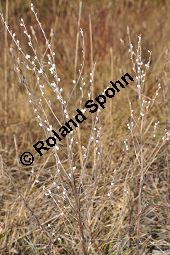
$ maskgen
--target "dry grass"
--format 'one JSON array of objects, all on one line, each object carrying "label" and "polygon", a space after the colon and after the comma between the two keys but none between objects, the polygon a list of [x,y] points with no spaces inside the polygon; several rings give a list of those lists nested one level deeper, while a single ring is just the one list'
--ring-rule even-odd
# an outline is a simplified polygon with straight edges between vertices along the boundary
[{"label": "dry grass", "polygon": [[[169,65],[170,57],[169,46],[170,22],[168,1],[115,1],[83,1],[82,5],[77,1],[34,1],[37,14],[31,11],[29,2],[16,0],[2,2],[3,19],[1,25],[1,60],[0,89],[1,93],[0,108],[1,127],[0,132],[0,182],[1,192],[0,203],[1,207],[0,240],[0,254],[23,255],[31,254],[107,255],[143,255],[161,251],[166,254],[169,248],[168,195],[168,134],[169,122],[168,118],[169,74]],[[35,154],[35,163],[30,167],[25,167],[20,164],[19,157],[25,151],[35,152],[31,146],[37,141],[49,138],[51,126],[56,130],[70,117],[74,116],[76,108],[82,108],[87,98],[94,98],[108,86],[110,80],[115,81],[127,71],[135,78],[135,83],[122,90],[113,98],[108,100],[105,109],[93,114],[87,113],[87,119],[82,125],[67,136],[59,147],[46,153],[41,157]],[[12,39],[9,33],[11,30],[17,34]],[[26,25],[20,26],[22,16]],[[5,20],[9,25],[9,32],[5,27]],[[15,38],[21,43],[18,47],[15,43]],[[32,41],[32,48],[27,44]],[[152,52],[151,60],[148,50]],[[51,44],[47,43],[48,37]],[[55,86],[50,85],[55,81]]]}]

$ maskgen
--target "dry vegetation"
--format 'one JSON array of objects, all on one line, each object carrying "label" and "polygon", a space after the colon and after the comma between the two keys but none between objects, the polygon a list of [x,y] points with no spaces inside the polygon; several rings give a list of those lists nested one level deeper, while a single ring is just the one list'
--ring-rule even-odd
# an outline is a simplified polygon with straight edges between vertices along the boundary
[{"label": "dry vegetation", "polygon": [[[0,31],[1,58],[0,69],[0,184],[0,255],[45,255],[49,254],[61,255],[127,255],[168,254],[169,246],[168,231],[170,227],[168,220],[169,205],[168,190],[168,143],[169,113],[168,102],[170,75],[170,6],[168,0],[115,0],[83,1],[49,0],[33,1],[34,7],[30,8],[30,1],[17,0],[1,1],[2,13]],[[48,138],[51,132],[51,125],[55,131],[70,117],[74,115],[77,108],[82,108],[85,101],[89,98],[94,98],[108,86],[110,80],[115,81],[127,71],[136,80],[113,98],[108,100],[105,109],[94,114],[86,113],[87,120],[66,137],[59,146],[59,150],[55,147],[41,157],[35,152],[32,146],[35,142]],[[32,166],[25,167],[19,162],[20,155],[25,151],[32,151],[35,157],[35,161]]]}]

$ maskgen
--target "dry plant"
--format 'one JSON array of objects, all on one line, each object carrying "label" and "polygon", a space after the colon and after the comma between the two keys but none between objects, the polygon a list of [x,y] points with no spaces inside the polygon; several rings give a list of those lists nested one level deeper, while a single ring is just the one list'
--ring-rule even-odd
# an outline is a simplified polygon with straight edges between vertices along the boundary
[{"label": "dry plant", "polygon": [[[56,130],[72,117],[76,108],[81,108],[87,115],[86,123],[69,133],[63,142],[58,144],[41,158],[37,155],[33,166],[26,169],[22,166],[17,165],[23,169],[27,183],[24,188],[19,189],[16,184],[16,180],[9,172],[5,172],[5,178],[9,179],[12,186],[12,192],[16,192],[18,196],[10,212],[12,226],[17,221],[13,214],[21,220],[14,232],[3,232],[0,240],[3,254],[73,254],[88,255],[107,254],[111,255],[126,254],[148,254],[153,246],[162,251],[168,249],[168,230],[166,230],[168,209],[168,199],[166,195],[169,186],[165,181],[168,175],[167,170],[168,163],[165,154],[167,143],[169,137],[166,125],[159,126],[161,120],[156,120],[154,113],[154,107],[162,87],[159,81],[153,99],[145,93],[146,80],[151,61],[151,54],[149,50],[147,61],[142,59],[142,49],[141,36],[138,37],[137,48],[132,44],[129,29],[128,30],[130,56],[132,63],[132,70],[136,85],[128,88],[129,118],[127,125],[127,131],[122,136],[121,142],[117,148],[108,141],[113,125],[111,118],[110,123],[106,128],[105,118],[106,114],[112,117],[111,107],[113,103],[104,110],[98,109],[97,113],[90,116],[83,107],[85,100],[94,98],[95,90],[95,65],[93,53],[93,37],[91,19],[89,15],[90,53],[91,62],[88,74],[85,69],[86,57],[86,50],[83,30],[80,26],[82,4],[80,3],[77,35],[75,51],[74,72],[74,78],[70,83],[71,89],[68,93],[62,86],[62,80],[58,71],[53,40],[54,36],[53,28],[48,39],[32,3],[31,10],[43,36],[44,48],[39,47],[39,42],[34,27],[28,28],[22,18],[20,24],[24,38],[24,45],[17,39],[17,35],[11,29],[3,15],[1,17],[6,29],[11,37],[10,52],[14,62],[15,71],[20,82],[20,86],[24,87],[38,123],[43,130],[46,138],[52,135],[51,130]],[[154,172],[157,168],[166,171],[159,176]],[[7,224],[6,217],[3,224]]]}]

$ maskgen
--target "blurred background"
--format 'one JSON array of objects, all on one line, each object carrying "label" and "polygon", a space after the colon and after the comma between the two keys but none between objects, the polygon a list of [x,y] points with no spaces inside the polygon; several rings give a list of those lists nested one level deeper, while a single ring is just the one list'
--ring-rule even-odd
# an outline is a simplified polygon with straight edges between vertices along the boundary
[{"label": "blurred background", "polygon": [[[81,5],[79,1],[71,0],[41,0],[32,2],[43,28],[51,42],[55,53],[55,60],[59,76],[61,80],[60,86],[64,89],[65,96],[68,98],[73,87],[73,80],[77,77],[78,71],[75,60],[77,38],[80,28],[83,29],[85,44],[85,59],[84,76],[87,80],[92,69],[92,65],[96,62],[94,81],[94,94],[97,95],[106,88],[110,80],[115,81],[127,72],[134,77],[129,52],[129,40],[127,29],[129,28],[132,45],[137,48],[138,36],[141,35],[142,53],[142,60],[145,65],[149,58],[148,50],[152,51],[152,57],[149,71],[146,78],[144,93],[149,98],[154,96],[159,82],[162,86],[149,119],[160,122],[155,144],[146,141],[146,146],[155,146],[162,137],[162,130],[169,127],[168,115],[169,111],[168,101],[169,95],[170,29],[170,0],[83,0]],[[40,248],[35,252],[31,245],[31,240],[38,238],[34,232],[32,235],[32,222],[27,219],[28,215],[23,202],[18,199],[18,190],[22,192],[34,209],[41,222],[46,222],[48,215],[53,215],[53,207],[50,203],[47,216],[45,212],[47,207],[43,199],[39,200],[38,195],[46,180],[50,180],[49,171],[41,173],[43,177],[41,185],[36,187],[29,192],[31,183],[34,179],[34,171],[41,171],[53,165],[54,160],[48,160],[48,153],[37,161],[36,167],[25,169],[19,164],[19,157],[22,152],[29,150],[36,141],[45,139],[43,131],[38,125],[31,107],[28,101],[28,96],[25,89],[20,82],[21,78],[15,71],[16,60],[19,56],[14,44],[1,21],[0,26],[0,137],[1,193],[0,200],[1,214],[0,243],[1,249],[0,254],[16,254],[20,255],[33,254],[83,254],[77,249],[69,249],[69,245],[63,236],[63,246],[56,241],[56,247],[62,247],[60,251],[53,247],[53,253]],[[167,220],[168,211],[167,202],[167,190],[168,148],[164,146],[160,153],[156,156],[158,161],[153,165],[146,179],[148,187],[145,196],[148,203],[142,225],[144,229],[142,235],[143,254],[149,254],[158,246],[166,252],[168,242],[167,231],[169,227]],[[106,106],[101,123],[103,127],[103,147],[107,160],[112,151],[113,157],[111,161],[105,161],[101,167],[109,175],[108,166],[114,167],[117,163],[121,166],[124,155],[122,151],[122,144],[126,137],[127,125],[129,118],[128,100],[135,104],[133,108],[137,107],[137,94],[133,87],[123,90]],[[42,54],[45,49],[45,41],[37,23],[30,9],[31,1],[19,0],[0,0],[0,9],[10,28],[15,33],[23,49],[27,54],[31,54],[27,40],[20,25],[20,19],[23,18],[29,32],[33,38],[38,54]],[[94,245],[96,253],[91,250],[90,254],[136,254],[131,245],[128,251],[112,252],[107,240],[101,241],[105,234],[105,232]],[[121,241],[128,230],[123,228],[129,220],[129,216],[125,215],[117,235],[114,240],[123,248]],[[81,96],[80,90],[70,102],[70,113],[74,114],[79,105]],[[82,125],[82,143],[86,141],[86,134],[89,127],[88,122]],[[59,110],[52,93],[47,90],[47,94],[53,103],[55,112]],[[123,207],[124,200],[119,199],[114,205],[116,212]],[[121,173],[124,177],[130,163],[134,158],[132,154]],[[32,76],[28,74],[27,79],[32,89],[37,90]],[[77,51],[78,57],[77,67],[81,62],[81,40]],[[108,222],[107,216],[99,219],[106,223],[101,226],[101,233]],[[100,232],[94,228],[94,239],[98,240]],[[102,177],[103,187],[106,187],[105,178]],[[112,209],[108,209],[107,214],[111,215]],[[50,119],[56,130],[55,121]],[[129,205],[132,197],[130,192],[129,199]],[[132,182],[132,191],[136,192]],[[58,230],[63,228],[62,223]],[[123,189],[122,184],[118,189]],[[42,204],[44,210],[40,210]],[[58,116],[62,118],[59,111]],[[12,180],[16,181],[14,186]],[[47,159],[48,163],[44,163]]]}]

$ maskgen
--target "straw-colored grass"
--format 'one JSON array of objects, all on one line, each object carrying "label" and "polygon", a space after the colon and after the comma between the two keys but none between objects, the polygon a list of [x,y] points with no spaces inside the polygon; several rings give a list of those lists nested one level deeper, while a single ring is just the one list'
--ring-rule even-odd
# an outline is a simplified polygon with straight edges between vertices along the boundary
[{"label": "straw-colored grass", "polygon": [[[18,0],[2,2],[1,25],[1,43],[0,104],[0,116],[1,120],[0,141],[0,254],[5,255],[45,255],[50,254],[61,255],[132,255],[165,254],[169,253],[168,224],[169,201],[168,194],[168,147],[169,109],[168,105],[170,60],[169,47],[170,22],[168,1],[115,1],[61,1],[40,1],[30,6],[29,2]],[[105,108],[93,113],[85,112],[87,120],[63,139],[61,144],[51,149],[40,157],[31,146],[39,140],[46,140],[51,134],[51,129],[57,130],[66,121],[75,115],[76,108],[83,109],[87,99],[93,99],[109,86],[109,80],[116,81],[127,71],[133,77],[135,82],[129,85],[107,101]],[[20,155],[25,151],[30,151],[34,154],[35,160],[32,166],[25,167],[19,162]]]}]

